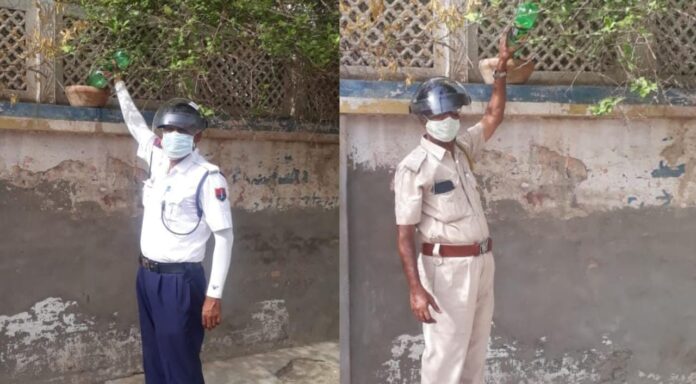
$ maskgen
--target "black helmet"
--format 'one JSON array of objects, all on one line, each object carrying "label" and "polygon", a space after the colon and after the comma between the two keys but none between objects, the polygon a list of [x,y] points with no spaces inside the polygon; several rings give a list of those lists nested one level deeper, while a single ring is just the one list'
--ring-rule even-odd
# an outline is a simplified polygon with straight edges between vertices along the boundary
[{"label": "black helmet", "polygon": [[422,83],[417,90],[411,100],[409,108],[410,113],[428,118],[445,113],[457,111],[463,106],[471,104],[471,99],[463,87],[459,82],[443,77],[435,77]]},{"label": "black helmet", "polygon": [[169,101],[161,106],[156,113],[152,125],[153,129],[169,126],[180,128],[195,133],[206,129],[208,125],[207,120],[204,118],[199,106],[193,102],[189,100],[181,98],[177,98]]}]

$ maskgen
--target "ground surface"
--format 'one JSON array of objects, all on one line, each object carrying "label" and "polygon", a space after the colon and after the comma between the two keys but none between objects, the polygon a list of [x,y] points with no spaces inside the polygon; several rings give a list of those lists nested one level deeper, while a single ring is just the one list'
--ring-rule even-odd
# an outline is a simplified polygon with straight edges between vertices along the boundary
[{"label": "ground surface", "polygon": [[[204,373],[206,384],[311,384],[337,384],[339,380],[339,348],[338,343],[326,342],[300,347],[284,349],[261,354],[241,357],[228,360],[211,362],[204,364]],[[144,375],[137,375],[130,377],[106,382],[105,384],[144,384]]]}]

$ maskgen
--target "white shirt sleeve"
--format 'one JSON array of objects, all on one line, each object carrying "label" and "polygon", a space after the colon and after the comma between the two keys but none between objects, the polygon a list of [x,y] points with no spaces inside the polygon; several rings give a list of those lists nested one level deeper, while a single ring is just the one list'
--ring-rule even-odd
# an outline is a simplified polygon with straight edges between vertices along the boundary
[{"label": "white shirt sleeve", "polygon": [[149,164],[150,159],[150,155],[156,136],[149,128],[144,118],[135,105],[123,81],[117,81],[115,87],[117,96],[124,120],[132,136],[135,138],[139,145],[137,155]]},{"label": "white shirt sleeve", "polygon": [[204,214],[204,218],[210,229],[214,232],[233,227],[229,197],[229,191],[227,182],[221,173],[217,172],[209,175],[203,187],[201,202]]},{"label": "white shirt sleeve", "polygon": [[215,241],[210,278],[206,296],[220,299],[223,293],[224,287],[230,264],[234,236],[232,227],[227,229],[213,232]]}]

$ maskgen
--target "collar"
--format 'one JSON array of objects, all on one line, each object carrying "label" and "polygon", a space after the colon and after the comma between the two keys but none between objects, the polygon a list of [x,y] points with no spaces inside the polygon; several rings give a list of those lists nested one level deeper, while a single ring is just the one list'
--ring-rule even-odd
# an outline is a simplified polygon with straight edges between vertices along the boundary
[{"label": "collar", "polygon": [[197,149],[196,149],[179,162],[171,169],[170,174],[181,173],[185,173],[195,163],[195,159],[198,155]]},{"label": "collar", "polygon": [[428,152],[434,156],[441,162],[447,150],[443,147],[436,144],[427,139],[424,134],[421,139],[420,145]]}]

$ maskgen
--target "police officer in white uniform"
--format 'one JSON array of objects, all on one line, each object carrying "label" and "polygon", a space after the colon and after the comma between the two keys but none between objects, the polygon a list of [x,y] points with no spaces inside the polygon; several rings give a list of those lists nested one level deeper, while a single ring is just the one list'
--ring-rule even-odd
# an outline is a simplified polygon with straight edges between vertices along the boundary
[{"label": "police officer in white uniform", "polygon": [[[490,235],[472,170],[474,161],[480,154],[486,140],[490,138],[503,119],[506,97],[507,61],[512,54],[503,36],[500,43],[499,63],[496,71],[493,92],[484,116],[477,124],[460,133],[459,111],[462,106],[470,104],[470,98],[459,83],[445,78],[436,78],[425,82],[420,86],[412,100],[410,110],[425,123],[425,133],[419,145],[397,167],[394,183],[396,220],[398,228],[398,249],[410,290],[410,304],[415,317],[422,322],[425,346],[421,363],[421,384],[482,384],[487,345],[491,327],[494,301],[493,292],[494,263]],[[416,231],[421,239],[421,251],[416,253]]]},{"label": "police officer in white uniform", "polygon": [[[140,243],[141,253],[136,286],[141,330],[144,372],[147,384],[204,384],[200,356],[205,329],[212,329],[221,323],[220,302],[230,262],[233,239],[232,222],[227,182],[218,168],[204,159],[194,148],[208,124],[195,103],[182,99],[174,99],[160,108],[153,121],[153,129],[162,129],[162,138],[153,133],[134,104],[123,82],[117,78],[115,88],[125,121],[131,134],[138,142],[137,155],[148,163],[149,177],[144,183],[143,190],[144,213]],[[205,275],[201,263],[205,256],[205,245],[212,233],[215,242],[210,280],[206,287]]]}]

